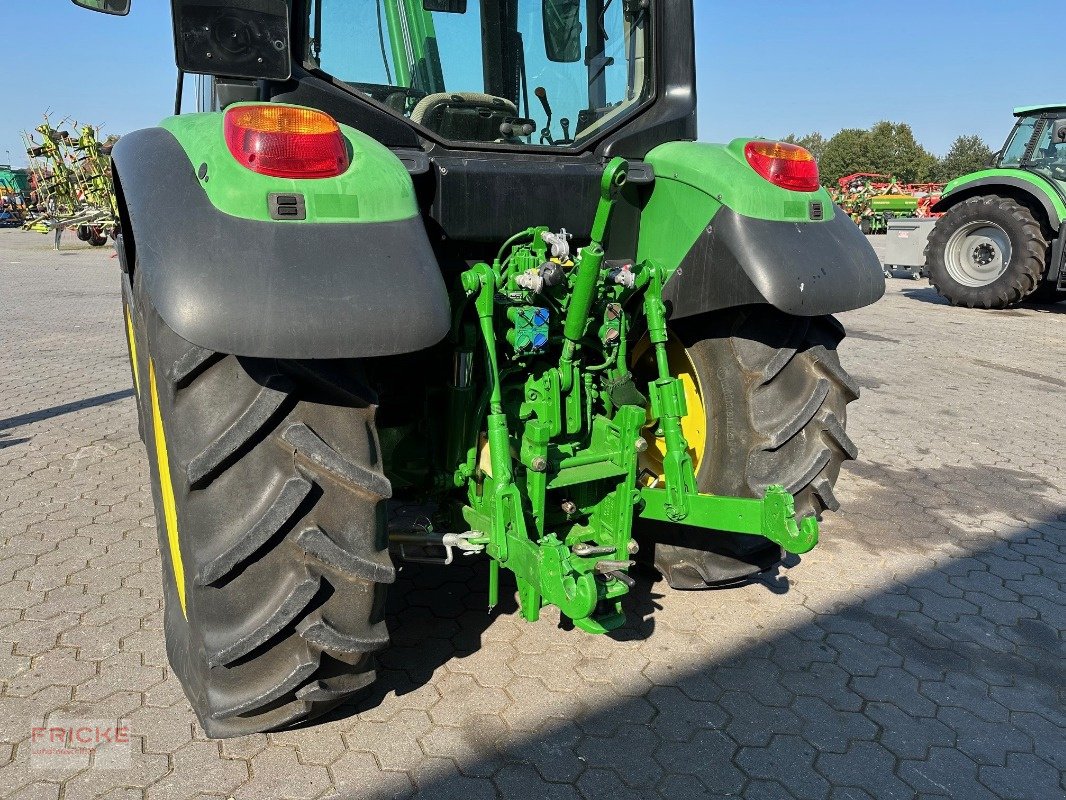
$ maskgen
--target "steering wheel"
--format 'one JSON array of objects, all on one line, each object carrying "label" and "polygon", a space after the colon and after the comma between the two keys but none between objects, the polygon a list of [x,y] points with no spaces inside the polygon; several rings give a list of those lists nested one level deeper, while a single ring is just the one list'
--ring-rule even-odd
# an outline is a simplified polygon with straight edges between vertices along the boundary
[{"label": "steering wheel", "polygon": [[1038,159],[1033,159],[1032,164],[1048,171],[1054,179],[1066,181],[1066,164],[1057,158],[1048,156],[1044,156]]}]

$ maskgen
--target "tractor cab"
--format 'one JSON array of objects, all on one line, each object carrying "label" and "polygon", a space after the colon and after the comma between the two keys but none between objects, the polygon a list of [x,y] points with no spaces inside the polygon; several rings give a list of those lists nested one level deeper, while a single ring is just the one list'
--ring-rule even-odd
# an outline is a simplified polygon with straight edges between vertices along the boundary
[{"label": "tractor cab", "polygon": [[420,135],[454,146],[491,144],[515,149],[579,148],[638,113],[653,95],[650,64],[652,20],[648,4],[637,1],[523,0],[482,4],[423,2],[378,2],[374,0],[309,0],[300,16],[306,35],[301,37],[302,63],[308,69],[354,91],[411,124]]},{"label": "tractor cab", "polygon": [[1053,182],[1064,197],[1066,186],[1066,104],[1024,107],[1014,110],[1017,121],[1006,142],[995,158],[994,167],[1022,169],[1033,172]]},{"label": "tractor cab", "polygon": [[[177,64],[183,72],[212,76],[213,89],[205,107],[220,111],[235,102],[276,102],[317,108],[386,145],[409,167],[438,249],[468,252],[479,243],[498,242],[536,217],[555,229],[565,228],[581,238],[591,231],[599,180],[606,160],[619,155],[633,162],[629,179],[635,185],[652,183],[653,171],[639,162],[658,144],[696,138],[694,38],[691,0],[356,0],[243,0],[231,3],[201,0],[173,0]],[[129,11],[129,0],[74,0],[80,5],[119,14]],[[622,245],[632,252],[635,240]]]}]

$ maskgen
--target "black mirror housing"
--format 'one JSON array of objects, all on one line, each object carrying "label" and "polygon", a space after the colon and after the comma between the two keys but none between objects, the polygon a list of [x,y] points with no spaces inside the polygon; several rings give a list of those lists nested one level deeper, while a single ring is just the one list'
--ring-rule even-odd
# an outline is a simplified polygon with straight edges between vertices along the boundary
[{"label": "black mirror housing", "polygon": [[128,15],[131,7],[131,0],[72,0],[75,5],[89,10],[111,15],[124,16]]},{"label": "black mirror housing", "polygon": [[467,0],[423,0],[422,6],[425,11],[436,12],[465,14],[467,10]]},{"label": "black mirror housing", "polygon": [[582,52],[582,25],[580,19],[581,0],[543,0],[542,11],[545,51],[549,60],[558,63],[573,63],[581,60]]},{"label": "black mirror housing", "polygon": [[185,72],[238,78],[286,80],[291,74],[288,4],[283,0],[174,0],[172,5],[177,66]]},{"label": "black mirror housing", "polygon": [[1066,119],[1060,119],[1062,118],[1054,120],[1052,124],[1052,145],[1060,145],[1066,143]]}]

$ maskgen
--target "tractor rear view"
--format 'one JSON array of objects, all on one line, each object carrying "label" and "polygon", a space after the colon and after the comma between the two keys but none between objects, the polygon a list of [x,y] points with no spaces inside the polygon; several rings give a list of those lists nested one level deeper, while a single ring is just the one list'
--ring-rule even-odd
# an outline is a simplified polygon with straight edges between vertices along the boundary
[{"label": "tractor rear view", "polygon": [[1004,308],[1024,301],[1049,302],[1066,299],[1066,270],[1063,266],[1066,231],[1066,104],[1023,107],[1015,110],[1016,123],[1003,148],[997,154],[990,168],[962,176],[950,182],[932,211],[944,213],[933,230],[926,249],[927,268],[931,283],[951,304],[986,309]]},{"label": "tractor rear view", "polygon": [[[381,611],[396,557],[450,563],[459,555],[488,559],[488,602],[516,590],[522,616],[531,622],[549,604],[592,635],[620,627],[635,560],[648,559],[675,588],[702,588],[742,579],[817,545],[820,513],[839,507],[834,490],[842,462],[856,456],[846,414],[859,389],[836,356],[844,331],[831,315],[875,302],[885,291],[879,262],[860,231],[820,187],[815,159],[795,145],[750,138],[719,145],[696,142],[694,37],[691,0],[291,0],[174,0],[177,61],[185,71],[213,75],[218,111],[177,116],[123,137],[114,149],[123,304],[141,430],[149,455],[163,562],[168,657],[209,736],[228,736],[277,729],[324,712],[374,681],[374,655],[390,642]],[[129,11],[120,0],[75,0],[112,14]]]}]

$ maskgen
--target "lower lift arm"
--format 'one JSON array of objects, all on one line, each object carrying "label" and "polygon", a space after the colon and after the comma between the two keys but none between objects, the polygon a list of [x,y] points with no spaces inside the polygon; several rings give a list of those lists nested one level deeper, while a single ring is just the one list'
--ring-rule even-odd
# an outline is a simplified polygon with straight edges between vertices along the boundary
[{"label": "lower lift arm", "polygon": [[763,536],[790,552],[802,554],[813,549],[818,540],[818,521],[813,517],[806,517],[798,525],[795,519],[794,498],[780,485],[770,485],[762,499],[753,499],[700,494],[696,486],[695,473],[688,446],[683,436],[681,421],[687,412],[681,381],[671,375],[666,348],[668,338],[665,305],[661,297],[665,276],[662,266],[648,262],[643,265],[647,282],[644,303],[649,338],[654,350],[658,376],[650,385],[652,413],[659,421],[666,447],[664,462],[665,488],[643,488],[641,492],[642,506],[639,514],[642,518],[689,525],[722,531]]}]

